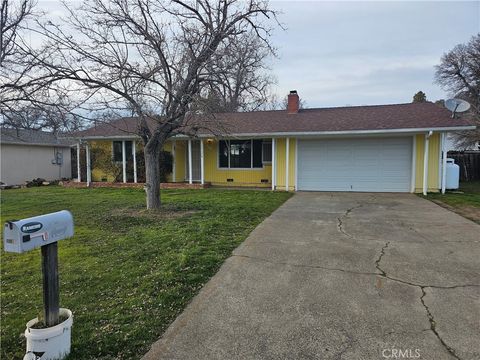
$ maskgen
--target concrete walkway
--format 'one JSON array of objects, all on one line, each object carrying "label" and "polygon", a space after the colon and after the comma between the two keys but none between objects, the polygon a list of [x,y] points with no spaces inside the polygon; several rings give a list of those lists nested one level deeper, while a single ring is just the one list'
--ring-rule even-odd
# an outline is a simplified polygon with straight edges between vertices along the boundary
[{"label": "concrete walkway", "polygon": [[255,229],[199,294],[153,346],[143,359],[393,359],[397,358],[434,359],[480,359],[480,226],[432,203],[410,194],[310,193],[298,193]]}]

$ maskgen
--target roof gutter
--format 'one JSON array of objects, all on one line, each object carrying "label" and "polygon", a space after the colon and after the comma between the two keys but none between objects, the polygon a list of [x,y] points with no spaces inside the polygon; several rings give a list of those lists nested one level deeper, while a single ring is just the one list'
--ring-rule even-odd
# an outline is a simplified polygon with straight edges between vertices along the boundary
[{"label": "roof gutter", "polygon": [[[433,131],[438,132],[442,132],[466,130],[472,130],[476,129],[476,126],[470,125],[468,126],[440,127],[432,128],[409,128],[389,129],[367,130],[326,131],[313,131],[291,132],[274,132],[252,133],[237,133],[225,134],[225,137],[280,137],[287,136],[300,137],[323,136],[350,135],[361,135],[402,134],[423,133]],[[102,140],[106,139],[113,140],[117,139],[121,140],[130,139],[139,139],[139,135],[131,134],[133,135],[115,136],[95,136],[75,137],[75,139],[94,140]],[[215,134],[198,134],[197,138],[204,138],[215,137]],[[176,135],[174,138],[180,139],[189,137],[184,135]]]}]

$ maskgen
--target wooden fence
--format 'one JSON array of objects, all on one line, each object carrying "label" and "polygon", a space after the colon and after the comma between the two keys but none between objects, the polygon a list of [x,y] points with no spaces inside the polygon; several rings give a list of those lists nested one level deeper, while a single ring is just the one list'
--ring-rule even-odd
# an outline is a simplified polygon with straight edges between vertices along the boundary
[{"label": "wooden fence", "polygon": [[480,151],[449,151],[447,157],[454,159],[456,164],[460,166],[460,181],[471,181],[480,180]]}]

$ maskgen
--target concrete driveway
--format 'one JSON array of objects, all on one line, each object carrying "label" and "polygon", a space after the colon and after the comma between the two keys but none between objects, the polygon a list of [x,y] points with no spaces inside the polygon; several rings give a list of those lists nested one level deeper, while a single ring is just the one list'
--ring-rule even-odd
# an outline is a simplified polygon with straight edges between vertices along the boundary
[{"label": "concrete driveway", "polygon": [[480,359],[480,226],[432,203],[410,194],[310,193],[298,193],[256,228],[249,237],[233,254],[193,301],[152,347],[145,359],[427,359]]}]

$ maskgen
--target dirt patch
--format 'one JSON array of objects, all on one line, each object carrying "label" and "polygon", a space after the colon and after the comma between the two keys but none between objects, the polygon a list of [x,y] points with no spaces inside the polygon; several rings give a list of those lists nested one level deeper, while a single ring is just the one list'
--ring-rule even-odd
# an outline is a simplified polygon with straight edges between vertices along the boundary
[{"label": "dirt patch", "polygon": [[431,200],[435,203],[449,210],[458,214],[479,224],[480,224],[480,208],[468,205],[461,205],[457,207],[450,205],[438,200]]}]

